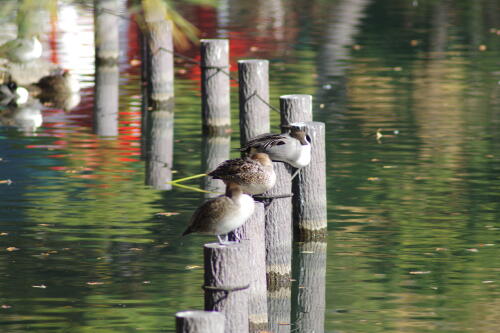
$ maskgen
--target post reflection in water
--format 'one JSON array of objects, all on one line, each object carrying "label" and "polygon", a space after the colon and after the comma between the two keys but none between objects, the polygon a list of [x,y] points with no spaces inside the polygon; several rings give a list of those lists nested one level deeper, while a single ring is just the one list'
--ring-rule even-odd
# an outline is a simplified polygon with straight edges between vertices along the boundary
[{"label": "post reflection in water", "polygon": [[118,96],[119,70],[118,66],[119,46],[118,33],[119,17],[114,13],[118,12],[118,0],[106,0],[104,1],[95,1],[95,46],[96,50],[95,55],[95,88],[94,121],[94,130],[97,135],[102,136],[118,136]]},{"label": "post reflection in water", "polygon": [[147,114],[147,122],[148,126],[146,143],[147,141],[146,174],[146,184],[154,187],[156,189],[169,190],[173,187],[169,183],[172,179],[173,148],[174,118],[173,105],[171,109],[153,110],[149,110]]},{"label": "post reflection in water", "polygon": [[292,285],[292,321],[294,332],[310,332],[321,333],[325,331],[324,322],[325,322],[326,290],[327,243],[325,239],[302,242],[298,243],[294,252],[294,266],[293,268],[294,274],[293,278],[297,281]]}]

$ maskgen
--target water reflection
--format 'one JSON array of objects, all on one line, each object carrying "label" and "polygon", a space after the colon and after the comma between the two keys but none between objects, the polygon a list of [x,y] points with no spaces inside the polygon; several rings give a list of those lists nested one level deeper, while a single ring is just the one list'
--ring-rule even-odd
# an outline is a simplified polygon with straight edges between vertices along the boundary
[{"label": "water reflection", "polygon": [[43,118],[41,110],[42,107],[39,102],[35,101],[30,102],[19,105],[11,105],[1,110],[0,115],[0,124],[4,126],[12,126],[18,128],[22,132],[27,135],[31,135],[35,133],[37,129],[41,126],[43,122]]},{"label": "water reflection", "polygon": [[119,51],[119,35],[118,31],[119,17],[114,13],[118,13],[118,1],[112,0],[97,1],[94,15],[95,29],[95,50],[96,64],[95,84],[94,131],[100,136],[114,136],[118,135],[118,93],[119,71],[118,63]]},{"label": "water reflection", "polygon": [[[179,10],[204,30],[204,37],[231,37],[233,59],[262,57],[270,60],[271,103],[275,105],[278,94],[314,93],[315,119],[327,121],[329,232],[326,262],[325,331],[354,332],[495,331],[499,322],[498,263],[500,168],[498,44],[499,1],[338,1],[334,3],[315,1],[270,2],[257,7],[255,3],[230,0],[220,9],[178,3]],[[44,101],[45,106],[26,104],[31,111],[20,111],[21,103],[4,102],[1,113],[0,142],[0,246],[1,331],[11,332],[104,331],[133,330],[156,332],[172,330],[175,311],[202,307],[200,244],[208,239],[197,235],[188,241],[177,238],[201,197],[179,188],[165,193],[144,185],[146,162],[140,160],[140,90],[137,31],[133,24],[117,22],[121,52],[113,82],[116,114],[114,136],[103,139],[93,133],[94,67],[93,16],[89,2],[59,4],[57,19],[37,30],[44,50],[39,62],[47,64],[22,72],[21,66],[4,63],[15,83],[26,88],[59,68],[68,68],[81,82],[81,102],[68,113],[56,102]],[[180,177],[199,173],[201,163],[200,108],[197,69],[183,65],[176,84],[176,105],[169,116],[176,145],[170,170]],[[14,6],[3,18],[2,43],[18,37]],[[316,311],[297,308],[294,317],[304,317],[293,330],[310,320],[320,325],[312,316]],[[306,273],[291,283],[297,291],[308,282]],[[316,250],[303,245],[300,261]],[[323,270],[311,264],[307,270],[314,277]],[[50,12],[40,10],[41,21],[51,22]],[[375,134],[380,127],[383,137],[377,142]],[[28,136],[14,127],[29,128]],[[233,135],[233,146],[238,142],[237,131]]]}]

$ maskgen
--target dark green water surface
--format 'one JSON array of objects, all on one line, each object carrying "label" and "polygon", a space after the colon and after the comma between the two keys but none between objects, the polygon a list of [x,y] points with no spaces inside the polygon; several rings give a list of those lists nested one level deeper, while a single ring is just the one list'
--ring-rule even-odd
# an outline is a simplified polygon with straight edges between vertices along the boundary
[{"label": "dark green water surface", "polygon": [[[223,0],[217,8],[178,2],[176,8],[202,31],[202,37],[230,37],[232,61],[244,58],[270,59],[271,103],[277,107],[280,94],[313,94],[315,120],[326,122],[327,147],[328,229],[325,332],[500,332],[500,0],[442,1],[434,0],[254,1]],[[199,193],[179,188],[168,191],[155,190],[145,184],[145,165],[140,152],[140,70],[135,61],[139,55],[135,27],[124,19],[121,24],[119,137],[105,138],[93,135],[92,122],[94,73],[92,11],[82,4],[63,2],[57,8],[59,23],[47,26],[41,37],[47,61],[57,53],[60,64],[78,74],[82,84],[82,101],[75,110],[43,109],[43,126],[28,134],[13,126],[0,126],[0,191],[0,332],[102,332],[172,332],[176,311],[203,307],[202,244],[215,239],[205,236],[179,237],[191,214],[204,198]],[[201,138],[199,69],[180,61],[176,81],[174,179],[201,172]],[[1,23],[8,32],[15,33],[15,3],[7,0]],[[238,146],[237,87],[233,83],[233,148]],[[180,52],[196,58],[197,46]],[[273,130],[277,131],[279,118],[273,113]]]}]

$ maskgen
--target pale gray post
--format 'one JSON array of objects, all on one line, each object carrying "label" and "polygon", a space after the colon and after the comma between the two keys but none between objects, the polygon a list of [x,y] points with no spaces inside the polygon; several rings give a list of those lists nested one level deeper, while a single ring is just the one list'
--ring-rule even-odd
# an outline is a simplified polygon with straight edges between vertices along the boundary
[{"label": "pale gray post", "polygon": [[[202,139],[202,173],[207,173],[215,169],[222,162],[230,158],[230,145],[231,137],[229,133],[226,133],[221,135],[211,134],[204,135]],[[226,187],[223,181],[219,179],[214,179],[211,177],[203,177],[203,189],[211,192],[204,195],[207,198],[212,198],[224,193]]]},{"label": "pale gray post", "polygon": [[[290,323],[291,299],[291,270],[292,248],[292,208],[291,197],[286,197],[274,199],[267,208],[266,219],[266,270],[267,274],[269,326],[270,331],[275,332],[290,332],[290,325],[279,325],[285,323]],[[290,195],[292,187],[291,178],[293,168],[283,162],[273,162],[274,168],[277,178],[276,185],[264,194],[266,196],[273,196]]]},{"label": "pale gray post", "polygon": [[293,215],[296,237],[299,241],[322,240],[326,237],[327,229],[327,207],[326,184],[326,163],[325,140],[325,124],[321,122],[305,122],[306,130],[312,141],[311,156],[311,161],[309,165],[303,168],[294,180],[293,187]]},{"label": "pale gray post", "polygon": [[104,136],[118,136],[118,94],[119,72],[118,68],[119,46],[119,34],[118,32],[119,20],[118,16],[113,14],[118,12],[118,0],[104,0],[100,1],[94,0],[95,45],[95,55],[96,71],[95,78],[96,82],[95,87],[94,120],[94,130],[97,135]]},{"label": "pale gray post", "polygon": [[224,333],[224,327],[225,319],[223,314],[219,312],[213,311],[189,310],[191,311],[182,311],[176,313],[176,333]]},{"label": "pale gray post", "polygon": [[245,224],[230,234],[230,239],[235,240],[235,233],[239,239],[246,241],[249,245],[249,254],[248,263],[251,267],[249,297],[249,333],[255,333],[268,330],[268,316],[267,297],[266,274],[266,259],[265,236],[265,214],[264,205],[256,201],[254,213]]},{"label": "pale gray post", "polygon": [[287,95],[280,98],[282,125],[295,125],[300,128],[304,128],[311,139],[311,161],[309,165],[303,168],[293,181],[293,212],[294,234],[299,243],[296,264],[293,275],[297,280],[296,288],[294,288],[294,301],[297,305],[294,312],[293,321],[298,332],[324,332],[325,300],[327,215],[326,180],[325,127],[324,123],[312,121],[312,97],[308,95]]},{"label": "pale gray post", "polygon": [[248,298],[248,293],[251,271],[248,263],[249,257],[247,242],[242,242],[229,245],[222,245],[218,243],[213,243],[205,244],[204,249],[204,268],[205,310],[210,311],[221,311],[225,316],[225,333],[236,332],[249,333]]},{"label": "pale gray post", "polygon": [[312,121],[313,119],[312,108],[312,95],[294,94],[292,95],[286,95],[280,96],[280,104],[281,122],[281,126],[288,125],[292,123]]},{"label": "pale gray post", "polygon": [[227,133],[230,129],[230,88],[229,65],[229,41],[225,39],[202,39],[200,47],[201,58],[202,90],[202,125],[204,134],[222,134]]},{"label": "pale gray post", "polygon": [[268,71],[269,65],[269,60],[238,60],[239,84],[240,136],[240,142],[242,146],[250,139],[260,134],[269,133],[270,129],[269,102],[269,75]]},{"label": "pale gray post", "polygon": [[158,6],[144,7],[144,15],[147,39],[149,49],[147,53],[150,58],[146,60],[150,66],[149,75],[150,79],[148,91],[149,99],[146,121],[148,127],[146,175],[146,183],[157,189],[169,190],[172,186],[166,182],[172,181],[174,115],[173,111],[174,99],[174,67],[173,46],[172,23],[166,19],[166,6],[160,2]]},{"label": "pale gray post", "polygon": [[172,23],[166,19],[166,7],[162,4],[157,8],[144,7],[144,16],[146,24],[146,31],[148,43],[151,68],[150,75],[150,101],[152,110],[161,110],[171,108],[174,96],[174,54]]}]

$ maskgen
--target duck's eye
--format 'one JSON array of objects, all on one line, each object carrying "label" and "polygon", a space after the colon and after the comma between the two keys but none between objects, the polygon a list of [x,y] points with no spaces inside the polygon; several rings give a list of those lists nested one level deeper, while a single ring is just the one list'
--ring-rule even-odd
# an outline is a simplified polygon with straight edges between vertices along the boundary
[{"label": "duck's eye", "polygon": [[283,141],[279,141],[275,144],[278,145],[282,145],[287,144]]},{"label": "duck's eye", "polygon": [[312,143],[312,140],[310,136],[308,135],[306,135],[306,141],[310,143]]}]

